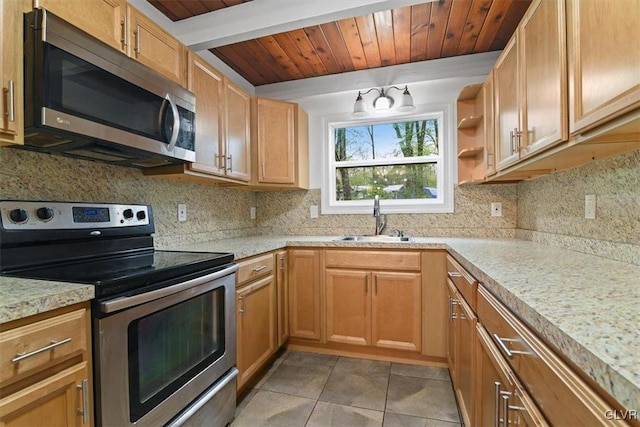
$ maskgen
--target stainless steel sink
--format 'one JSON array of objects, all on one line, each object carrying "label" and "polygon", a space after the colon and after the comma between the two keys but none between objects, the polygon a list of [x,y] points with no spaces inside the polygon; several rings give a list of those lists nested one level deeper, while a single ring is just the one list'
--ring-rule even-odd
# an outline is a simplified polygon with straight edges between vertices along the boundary
[{"label": "stainless steel sink", "polygon": [[353,236],[345,236],[335,239],[335,241],[361,242],[370,242],[393,243],[406,243],[414,241],[412,237],[403,237],[384,235],[357,235]]}]

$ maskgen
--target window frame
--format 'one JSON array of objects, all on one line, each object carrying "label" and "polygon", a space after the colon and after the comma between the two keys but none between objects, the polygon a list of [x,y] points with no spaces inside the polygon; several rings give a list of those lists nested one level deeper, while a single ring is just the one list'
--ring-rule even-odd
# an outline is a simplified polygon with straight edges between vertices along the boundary
[{"label": "window frame", "polygon": [[[385,165],[398,164],[425,163],[424,158],[437,158],[437,166],[438,197],[434,199],[402,199],[398,200],[380,199],[381,213],[452,213],[454,209],[454,178],[457,173],[457,162],[454,161],[457,143],[452,120],[453,105],[451,103],[423,104],[411,114],[392,113],[381,116],[372,115],[361,119],[355,119],[347,113],[326,116],[322,117],[322,157],[321,214],[372,214],[372,200],[358,200],[344,201],[336,200],[336,166],[334,142],[334,137],[336,128],[419,120],[438,118],[440,122],[440,129],[439,154],[435,156],[425,156],[418,161],[402,158],[384,161]],[[341,166],[356,166],[361,165],[372,166],[370,161],[341,162]]]}]

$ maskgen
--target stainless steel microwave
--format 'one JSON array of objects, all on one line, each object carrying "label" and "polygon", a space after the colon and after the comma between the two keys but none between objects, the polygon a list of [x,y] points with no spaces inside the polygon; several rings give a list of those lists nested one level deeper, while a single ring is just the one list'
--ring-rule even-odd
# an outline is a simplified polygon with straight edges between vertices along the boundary
[{"label": "stainless steel microwave", "polygon": [[195,161],[195,96],[181,86],[94,38],[43,9],[38,9],[25,15],[25,145],[19,148],[92,160],[126,166],[144,168],[176,163]]}]

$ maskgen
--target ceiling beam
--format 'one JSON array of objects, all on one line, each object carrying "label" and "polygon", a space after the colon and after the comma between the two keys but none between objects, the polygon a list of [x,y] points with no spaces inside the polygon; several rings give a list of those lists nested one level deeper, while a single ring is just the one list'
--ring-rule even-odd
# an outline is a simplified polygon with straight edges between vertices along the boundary
[{"label": "ceiling beam", "polygon": [[366,90],[372,87],[379,87],[393,85],[403,85],[418,82],[435,81],[449,78],[487,76],[493,67],[501,51],[494,51],[485,53],[473,54],[377,68],[324,76],[258,86],[255,89],[255,95],[284,100],[294,100],[304,97],[346,91]]},{"label": "ceiling beam", "polygon": [[360,16],[376,12],[428,2],[434,0],[352,0],[328,1],[306,0],[255,0],[235,6],[221,9],[216,11],[186,19],[173,23],[173,34],[191,49],[197,51],[208,49],[319,24],[352,17]]}]

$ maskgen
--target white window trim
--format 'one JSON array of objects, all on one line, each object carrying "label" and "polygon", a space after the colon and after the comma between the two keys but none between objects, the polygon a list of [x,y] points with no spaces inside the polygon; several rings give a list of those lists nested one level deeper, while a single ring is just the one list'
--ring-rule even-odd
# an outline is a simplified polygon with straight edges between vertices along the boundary
[{"label": "white window trim", "polygon": [[447,142],[439,147],[441,159],[437,174],[437,181],[443,185],[437,199],[391,200],[380,199],[381,213],[454,213],[454,178],[457,174],[457,164],[455,155],[457,142],[455,136],[452,112],[454,107],[452,103],[420,104],[412,114],[391,113],[379,118],[373,117],[355,119],[348,113],[326,115],[321,118],[322,124],[322,178],[321,191],[322,197],[321,214],[372,214],[372,204],[371,200],[357,201],[334,201],[335,189],[335,179],[330,172],[334,168],[335,159],[328,154],[333,152],[333,139],[332,130],[337,127],[342,127],[366,124],[384,123],[396,120],[417,120],[428,114],[441,115],[441,140]]}]

